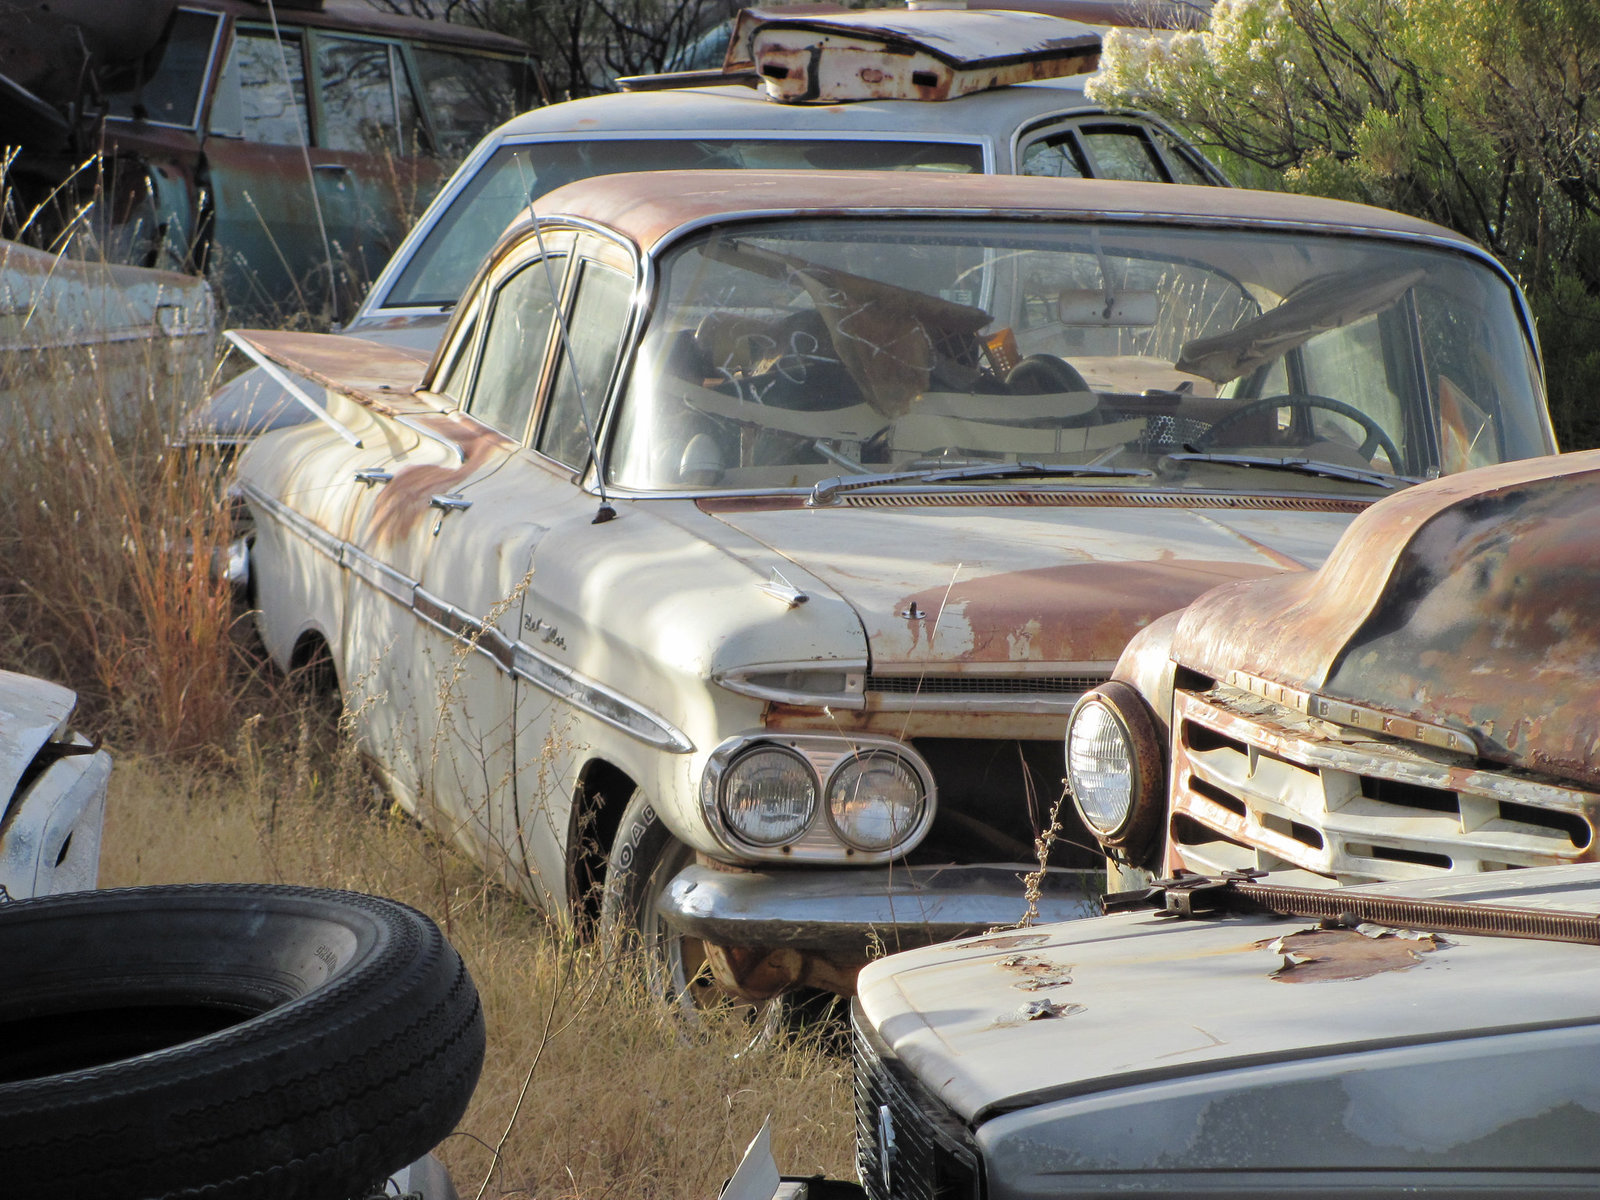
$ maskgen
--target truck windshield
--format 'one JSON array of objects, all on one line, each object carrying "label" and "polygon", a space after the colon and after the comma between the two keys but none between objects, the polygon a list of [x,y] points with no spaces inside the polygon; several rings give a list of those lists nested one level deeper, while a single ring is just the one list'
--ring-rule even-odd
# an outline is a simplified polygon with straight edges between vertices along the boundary
[{"label": "truck windshield", "polygon": [[[699,235],[666,255],[653,315],[615,426],[607,473],[615,485],[645,489],[806,487],[830,477],[982,463],[1087,464],[1150,469],[1149,480],[1238,489],[1372,489],[1364,475],[1421,477],[1548,451],[1541,380],[1512,287],[1502,274],[1466,253],[1371,237],[1122,224],[907,218],[823,219],[728,227]],[[1295,458],[1361,470],[1294,473],[1247,470],[1240,458]]]},{"label": "truck windshield", "polygon": [[692,139],[678,133],[653,139],[598,139],[528,143],[501,147],[485,162],[425,235],[382,303],[385,308],[453,304],[467,287],[477,267],[516,215],[547,193],[564,184],[596,176],[634,171],[689,169],[913,169],[978,174],[984,167],[981,145],[892,140],[788,138],[746,139]]}]

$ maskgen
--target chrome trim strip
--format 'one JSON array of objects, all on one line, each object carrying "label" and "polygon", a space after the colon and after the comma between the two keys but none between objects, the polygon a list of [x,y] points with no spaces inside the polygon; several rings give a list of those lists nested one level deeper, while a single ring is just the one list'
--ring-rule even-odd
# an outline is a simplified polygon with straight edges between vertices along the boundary
[{"label": "chrome trim strip", "polygon": [[597,682],[582,676],[519,640],[510,646],[514,674],[546,692],[643,741],[673,753],[691,753],[695,747],[688,737],[664,718]]},{"label": "chrome trim strip", "polygon": [[262,510],[289,531],[294,533],[336,562],[342,564],[345,545],[341,540],[327,533],[312,521],[282,502],[265,494],[249,483],[240,483],[239,489],[248,503]]},{"label": "chrome trim strip", "polygon": [[[764,701],[815,708],[829,707],[850,710],[865,709],[864,682],[868,664],[863,660],[816,661],[785,663],[764,663],[711,674],[711,682],[731,692]],[[846,691],[837,693],[776,687],[752,681],[751,676],[798,673],[819,674],[844,674]]]},{"label": "chrome trim strip", "polygon": [[353,546],[346,543],[344,549],[343,564],[358,578],[374,587],[381,593],[409,608],[413,607],[415,583],[408,577]]}]

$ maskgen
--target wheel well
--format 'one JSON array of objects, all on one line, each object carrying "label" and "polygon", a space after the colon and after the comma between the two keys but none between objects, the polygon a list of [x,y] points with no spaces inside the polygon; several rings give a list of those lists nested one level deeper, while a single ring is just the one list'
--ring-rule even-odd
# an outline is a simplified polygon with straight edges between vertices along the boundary
[{"label": "wheel well", "polygon": [[289,662],[289,674],[294,681],[313,695],[341,695],[340,682],[331,648],[320,631],[313,629],[302,632],[291,652]]},{"label": "wheel well", "polygon": [[611,763],[596,759],[586,764],[580,772],[569,831],[569,898],[581,926],[593,928],[599,919],[601,894],[604,884],[609,853],[619,828],[623,811],[637,786],[629,776]]}]

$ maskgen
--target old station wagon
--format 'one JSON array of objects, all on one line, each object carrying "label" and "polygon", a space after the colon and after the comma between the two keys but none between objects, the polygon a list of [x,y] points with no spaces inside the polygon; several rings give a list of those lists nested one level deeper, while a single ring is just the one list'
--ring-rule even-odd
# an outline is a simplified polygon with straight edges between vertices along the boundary
[{"label": "old station wagon", "polygon": [[1018,918],[1041,837],[1050,867],[1033,881],[1041,916],[1088,912],[1083,873],[1100,859],[1080,825],[1049,834],[1060,798],[1060,729],[1079,694],[1103,681],[1135,631],[1219,583],[1319,563],[1352,517],[1409,479],[1464,465],[1439,449],[1464,406],[1441,407],[1441,371],[1496,427],[1470,453],[1503,458],[1546,451],[1550,441],[1529,320],[1514,283],[1487,253],[1433,225],[1356,205],[1222,188],[952,175],[935,189],[914,172],[657,172],[588,180],[557,191],[507,233],[467,291],[431,364],[359,338],[252,332],[254,351],[320,383],[303,397],[316,419],[262,436],[239,459],[238,484],[257,525],[251,569],[264,643],[283,665],[328,653],[348,694],[364,749],[403,803],[556,913],[593,904],[610,924],[633,923],[657,951],[667,990],[761,998],[796,983],[848,991],[869,947],[927,941]]}]

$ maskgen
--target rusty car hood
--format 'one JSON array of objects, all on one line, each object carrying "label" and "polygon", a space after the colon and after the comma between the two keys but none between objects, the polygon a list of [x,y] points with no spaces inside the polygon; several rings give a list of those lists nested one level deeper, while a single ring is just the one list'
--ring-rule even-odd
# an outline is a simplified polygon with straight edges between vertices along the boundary
[{"label": "rusty car hood", "polygon": [[1600,508],[1600,451],[1506,463],[1425,483],[1375,505],[1356,519],[1320,571],[1221,589],[1192,605],[1177,628],[1172,658],[1215,679],[1235,670],[1292,689],[1471,734],[1483,758],[1600,785],[1600,629],[1593,617],[1600,576],[1594,513]]},{"label": "rusty car hood", "polygon": [[[1303,1136],[1291,1143],[1312,1156],[1377,1155],[1362,1165],[1375,1166],[1391,1155],[1465,1159],[1475,1139],[1522,1116],[1527,1093],[1495,1075],[1483,1129],[1431,1148],[1410,1137],[1438,1109],[1427,1092],[1453,1077],[1474,1088],[1472,1058],[1515,1029],[1594,1029],[1593,989],[1600,984],[1600,950],[1593,946],[1476,935],[1378,937],[1380,929],[1316,931],[1341,936],[1311,948],[1300,939],[1316,920],[1264,915],[1175,920],[1147,911],[1012,930],[896,954],[869,965],[859,977],[858,1020],[967,1124],[977,1128],[1035,1108],[1038,1122],[1059,1121],[1061,1169],[1150,1169],[1163,1158],[1222,1153],[1238,1168],[1263,1167],[1290,1145],[1267,1134],[1276,1104],[1297,1122],[1327,1123],[1331,1142]],[[1358,890],[1378,895],[1591,913],[1600,911],[1600,864],[1398,882]],[[1282,1086],[1327,1085],[1326,1106]],[[1600,1097],[1587,1064],[1589,1080],[1568,1097]],[[1235,1104],[1252,1093],[1259,1107],[1250,1121]]]},{"label": "rusty car hood", "polygon": [[1218,584],[1309,566],[1321,561],[1351,518],[1348,505],[1335,503],[1331,512],[1246,511],[1143,503],[1108,496],[1098,502],[1062,507],[920,503],[886,510],[862,507],[761,509],[709,506],[722,521],[775,551],[826,583],[852,605],[866,629],[874,670],[911,669],[935,662],[959,669],[967,665],[1112,663],[1136,630]]}]

